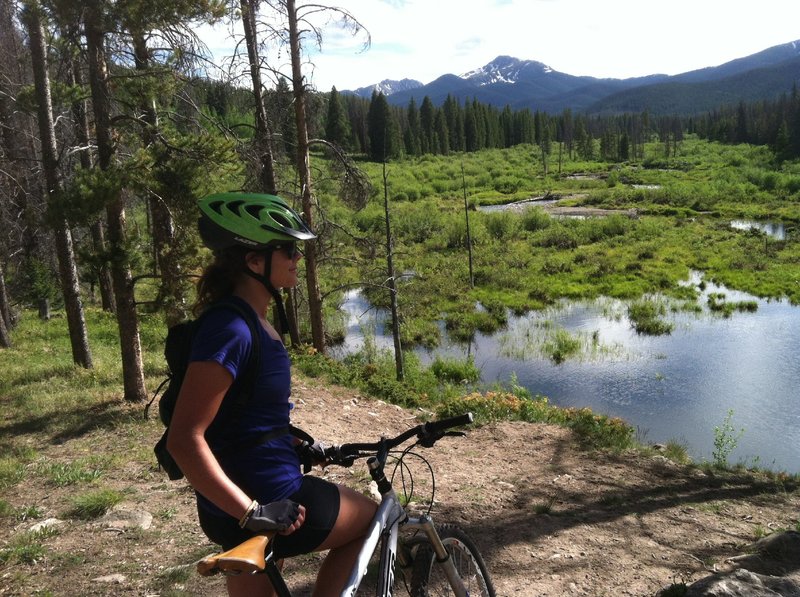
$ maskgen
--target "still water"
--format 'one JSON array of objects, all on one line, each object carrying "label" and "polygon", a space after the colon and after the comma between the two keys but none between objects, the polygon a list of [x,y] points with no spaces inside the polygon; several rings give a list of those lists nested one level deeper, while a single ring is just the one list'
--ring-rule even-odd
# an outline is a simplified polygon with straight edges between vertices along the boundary
[{"label": "still water", "polygon": [[[516,381],[532,393],[546,395],[554,405],[591,408],[596,412],[621,417],[639,429],[639,439],[653,444],[675,439],[684,443],[695,461],[712,460],[714,428],[722,425],[729,410],[733,410],[732,425],[743,432],[728,462],[741,462],[794,473],[800,472],[800,388],[797,371],[800,348],[800,309],[784,301],[767,301],[709,284],[703,293],[724,292],[728,301],[757,300],[758,310],[753,313],[735,313],[730,317],[679,312],[666,316],[675,326],[670,335],[656,337],[637,335],[626,316],[626,305],[618,301],[602,300],[589,303],[565,303],[547,312],[509,318],[507,329],[489,336],[478,334],[470,346],[447,343],[434,351],[418,350],[421,361],[428,363],[437,355],[464,358],[471,355],[481,371],[483,384]],[[349,322],[345,344],[334,351],[340,355],[362,348],[365,331],[374,338],[376,346],[391,350],[393,340],[383,325],[386,315],[371,309],[358,291],[350,293],[342,307]],[[534,347],[554,327],[564,328],[585,341],[583,355],[556,365]]]}]

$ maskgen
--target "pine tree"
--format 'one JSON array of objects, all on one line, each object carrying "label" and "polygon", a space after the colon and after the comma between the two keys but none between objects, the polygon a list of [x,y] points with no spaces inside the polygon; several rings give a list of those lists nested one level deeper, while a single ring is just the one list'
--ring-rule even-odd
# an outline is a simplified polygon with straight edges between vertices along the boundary
[{"label": "pine tree", "polygon": [[420,147],[422,154],[431,153],[435,151],[433,142],[435,114],[436,110],[432,102],[428,96],[425,96],[420,107],[420,122],[421,126]]},{"label": "pine tree", "polygon": [[325,136],[326,140],[339,146],[345,149],[350,149],[352,144],[351,141],[352,135],[349,124],[341,100],[340,96],[335,86],[332,88],[328,98],[328,107],[325,126]]},{"label": "pine tree", "polygon": [[411,97],[407,110],[407,120],[408,124],[404,136],[404,143],[406,155],[417,156],[421,155],[421,146],[420,141],[421,127],[419,111],[417,107],[415,99]]},{"label": "pine tree", "polygon": [[382,162],[398,156],[400,152],[399,136],[398,127],[393,114],[383,93],[373,92],[368,117],[368,121],[370,148],[370,156],[373,161]]}]

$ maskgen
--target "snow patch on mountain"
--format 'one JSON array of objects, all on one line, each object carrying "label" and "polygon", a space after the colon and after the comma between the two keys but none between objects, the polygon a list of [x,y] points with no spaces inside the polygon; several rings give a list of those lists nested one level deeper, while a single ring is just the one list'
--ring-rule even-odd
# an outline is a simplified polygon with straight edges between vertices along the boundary
[{"label": "snow patch on mountain", "polygon": [[399,81],[386,79],[376,84],[356,89],[353,93],[359,96],[369,98],[374,91],[388,96],[394,93],[410,90],[423,86],[422,82],[412,79],[406,78]]},{"label": "snow patch on mountain", "polygon": [[484,66],[460,75],[462,79],[468,80],[480,86],[484,86],[499,83],[504,83],[513,84],[517,82],[521,79],[523,70],[538,70],[546,74],[554,71],[548,66],[539,62],[528,60],[521,60],[508,56],[499,56],[492,61]]}]

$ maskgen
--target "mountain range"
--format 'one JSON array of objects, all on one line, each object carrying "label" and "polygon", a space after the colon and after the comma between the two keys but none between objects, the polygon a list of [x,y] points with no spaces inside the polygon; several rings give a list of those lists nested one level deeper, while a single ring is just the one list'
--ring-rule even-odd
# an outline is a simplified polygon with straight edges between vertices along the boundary
[{"label": "mountain range", "polygon": [[706,112],[719,106],[767,99],[771,100],[800,86],[800,39],[719,65],[673,75],[656,74],[640,77],[622,79],[576,76],[560,72],[540,62],[501,55],[484,66],[461,75],[446,74],[426,84],[411,79],[385,80],[373,85],[343,92],[369,98],[375,90],[383,93],[392,105],[406,106],[413,96],[418,106],[426,95],[436,105],[441,105],[449,94],[460,101],[473,100],[502,108],[508,105],[514,110],[529,109],[558,114],[566,109],[589,114],[609,114],[648,111],[652,114],[690,114]]}]

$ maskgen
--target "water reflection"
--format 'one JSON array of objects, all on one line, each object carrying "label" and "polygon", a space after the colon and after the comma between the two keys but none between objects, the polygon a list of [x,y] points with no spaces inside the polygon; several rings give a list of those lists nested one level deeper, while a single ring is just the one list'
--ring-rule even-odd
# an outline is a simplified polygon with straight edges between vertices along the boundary
[{"label": "water reflection", "polygon": [[730,223],[732,228],[739,230],[757,230],[764,233],[768,236],[777,240],[786,240],[786,231],[784,223],[766,222],[758,222],[746,220],[735,220]]},{"label": "water reflection", "polygon": [[[721,425],[729,409],[734,410],[732,425],[745,431],[730,459],[773,468],[800,473],[800,387],[795,381],[796,355],[800,353],[800,312],[786,301],[768,301],[708,284],[703,293],[724,292],[730,301],[755,300],[759,305],[756,313],[735,313],[729,319],[710,314],[672,313],[668,317],[675,326],[671,335],[656,337],[637,335],[627,320],[625,303],[608,299],[582,303],[565,302],[553,309],[510,318],[506,330],[490,336],[478,334],[468,346],[448,343],[434,351],[418,350],[422,362],[430,363],[436,355],[458,357],[472,355],[485,383],[509,382],[513,379],[533,393],[546,395],[557,406],[589,407],[598,412],[621,417],[638,427],[647,442],[664,442],[675,438],[686,443],[695,460],[711,460],[715,426]],[[363,347],[365,328],[379,349],[392,349],[391,335],[384,332],[385,313],[373,310],[357,290],[349,294],[343,307],[348,321],[346,343],[332,351],[340,356]],[[557,365],[535,349],[537,334],[552,326],[564,328],[584,339],[587,347],[582,356]]]}]

